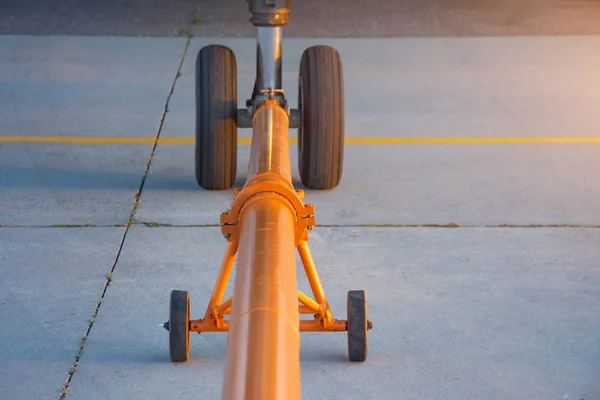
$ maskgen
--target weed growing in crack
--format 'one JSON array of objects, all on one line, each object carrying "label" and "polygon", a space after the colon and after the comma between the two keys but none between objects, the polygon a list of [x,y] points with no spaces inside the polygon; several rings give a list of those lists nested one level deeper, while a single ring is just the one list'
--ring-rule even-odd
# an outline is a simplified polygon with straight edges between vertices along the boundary
[{"label": "weed growing in crack", "polygon": [[201,14],[199,8],[196,8],[196,10],[192,19],[191,23],[194,25],[200,25],[201,21],[202,23]]}]

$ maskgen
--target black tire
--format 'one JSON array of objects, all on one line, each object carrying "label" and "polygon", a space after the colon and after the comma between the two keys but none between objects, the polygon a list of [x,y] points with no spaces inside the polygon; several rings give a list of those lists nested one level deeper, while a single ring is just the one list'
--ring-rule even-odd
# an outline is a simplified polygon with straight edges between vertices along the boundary
[{"label": "black tire", "polygon": [[338,186],[342,176],[344,151],[344,96],[343,73],[341,58],[337,50],[329,46],[320,45],[308,48],[303,53],[301,59],[298,88],[299,125],[298,130],[298,154],[300,174],[303,185],[310,189],[323,190],[328,190]]},{"label": "black tire", "polygon": [[169,335],[169,343],[170,357],[173,362],[183,362],[189,360],[189,344],[190,332],[189,328],[190,314],[190,297],[188,291],[172,290],[170,298]]},{"label": "black tire", "polygon": [[204,47],[199,51],[196,61],[196,126],[195,149],[195,175],[197,182],[202,188],[210,190],[221,190],[230,188],[236,179],[237,159],[237,66],[235,55],[230,48],[220,45],[210,45]]},{"label": "black tire", "polygon": [[355,362],[365,362],[368,352],[368,320],[366,298],[365,292],[361,290],[348,291],[347,298],[347,317],[348,353],[350,361]]}]

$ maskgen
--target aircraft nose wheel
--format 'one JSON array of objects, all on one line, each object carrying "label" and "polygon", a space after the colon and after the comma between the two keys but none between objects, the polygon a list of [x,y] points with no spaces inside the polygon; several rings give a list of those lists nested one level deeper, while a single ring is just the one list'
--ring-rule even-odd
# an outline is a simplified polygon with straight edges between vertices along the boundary
[{"label": "aircraft nose wheel", "polygon": [[320,45],[308,48],[302,53],[298,84],[298,110],[299,114],[298,137],[298,156],[300,175],[302,182],[307,188],[315,190],[329,190],[335,188],[340,183],[342,176],[344,152],[345,129],[344,124],[344,93],[342,61],[340,55],[336,49],[330,46]]},{"label": "aircraft nose wheel", "polygon": [[195,172],[196,181],[203,188],[207,190],[221,190],[230,188],[236,179],[237,167],[237,135],[238,131],[237,120],[237,63],[234,53],[230,48],[220,45],[208,45],[199,50],[196,60],[195,90],[196,96]]}]

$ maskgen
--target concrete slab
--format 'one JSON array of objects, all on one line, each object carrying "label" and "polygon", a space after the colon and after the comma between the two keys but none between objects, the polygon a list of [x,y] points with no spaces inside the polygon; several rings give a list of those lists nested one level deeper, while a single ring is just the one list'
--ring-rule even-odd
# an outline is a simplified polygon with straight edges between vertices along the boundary
[{"label": "concrete slab", "polygon": [[97,228],[93,229],[73,228],[64,229],[54,228],[33,229],[3,228],[0,232],[0,269],[3,275],[0,284],[0,387],[3,399],[55,399],[59,397],[80,345],[101,294],[106,277],[114,261],[124,228]]},{"label": "concrete slab", "polygon": [[160,38],[60,37],[0,36],[0,117],[1,135],[16,136],[122,136],[155,137],[163,109],[185,47],[186,38]]},{"label": "concrete slab", "polygon": [[[300,55],[304,48],[317,43],[330,44],[337,47],[345,60],[347,137],[496,137],[595,136],[600,130],[600,122],[595,118],[600,102],[599,81],[600,60],[591,49],[600,46],[599,37],[576,37],[572,38],[469,38],[357,40],[331,39],[286,39],[284,54],[284,86],[293,107],[297,105],[296,81]],[[318,221],[323,224],[547,224],[583,224],[596,225],[600,223],[600,189],[589,177],[600,173],[598,144],[474,144],[368,145],[348,144],[346,148],[344,177],[341,186],[332,193],[307,192],[307,200],[316,204]],[[193,145],[159,145],[136,216],[138,220],[178,224],[218,223],[219,214],[229,206],[231,192],[209,193],[198,188],[193,178]],[[240,108],[251,91],[255,67],[253,41],[248,39],[203,39],[193,40],[181,71],[161,137],[194,137],[194,62],[198,49],[209,43],[225,44],[237,52]],[[243,185],[249,145],[239,145],[238,183]],[[296,172],[296,145],[291,145],[292,164]],[[245,129],[238,134],[248,137],[252,131]]]},{"label": "concrete slab", "polygon": [[[456,223],[469,225],[492,224],[600,224],[599,188],[590,177],[600,174],[600,156],[595,145],[525,145],[409,145],[405,146],[347,145],[346,164],[342,186],[331,192],[307,191],[306,201],[317,205],[317,223],[327,225]],[[111,158],[98,153],[95,145],[36,144],[6,144],[0,147],[0,196],[5,207],[0,208],[0,224],[14,225],[93,224],[122,224],[126,222],[147,161],[144,154],[150,154],[150,145],[102,145]],[[177,145],[159,145],[136,217],[138,221],[188,225],[214,224],[219,222],[219,214],[230,206],[231,191],[211,192],[197,188],[188,160],[193,160],[193,146]],[[242,145],[239,153],[238,186],[242,185],[250,146]],[[292,162],[296,165],[295,146],[292,146]],[[295,171],[295,183],[302,188]],[[364,198],[365,190],[371,195]]]},{"label": "concrete slab", "polygon": [[24,225],[43,226],[59,224],[85,224],[108,225],[123,224],[128,221],[136,193],[140,186],[152,145],[148,144],[129,144],[125,145],[105,144],[100,145],[86,144],[40,143],[0,143],[0,221],[0,225]]},{"label": "concrete slab", "polygon": [[[599,288],[597,258],[600,229],[506,229],[502,228],[420,229],[348,227],[313,231],[311,245],[335,314],[344,317],[346,290],[365,287],[369,294],[371,316],[375,323],[367,365],[348,365],[344,334],[304,335],[302,350],[304,398],[466,398],[598,398]],[[357,41],[304,39],[286,41],[284,78],[289,99],[295,107],[297,67],[302,50],[313,43],[330,43],[339,49],[345,61],[348,137],[596,136],[600,126],[595,116],[600,103],[597,49],[600,38],[503,38]],[[528,224],[600,224],[600,191],[593,178],[600,173],[598,144],[390,145],[347,145],[344,181],[334,192],[307,192],[307,200],[317,206],[317,222],[330,225],[455,223],[475,225]],[[149,228],[133,226],[70,391],[68,399],[125,398],[219,397],[225,350],[225,334],[194,336],[190,363],[174,366],[168,361],[167,334],[158,325],[167,319],[169,290],[177,287],[191,290],[194,315],[203,313],[225,244],[217,228]],[[153,136],[186,40],[0,37],[0,135]],[[1,229],[0,234],[0,313],[1,321],[17,321],[0,327],[0,393],[19,399],[58,396],[101,290],[123,229]],[[88,145],[0,143],[0,225],[111,224],[126,223],[152,145]],[[189,225],[218,222],[218,214],[229,206],[230,192],[203,192],[193,181],[193,145],[158,145],[136,220]],[[232,45],[238,56],[241,106],[251,88],[254,71],[254,41],[193,39],[161,137],[193,137],[193,62],[200,45],[216,42]],[[238,174],[243,185],[249,147],[241,144]],[[296,165],[295,148],[292,144],[292,164]]]},{"label": "concrete slab", "polygon": [[[536,229],[478,228],[469,229],[385,228],[340,228],[313,230],[311,247],[335,315],[344,319],[346,290],[362,288],[368,292],[370,318],[375,325],[370,335],[370,355],[366,364],[350,364],[346,357],[346,336],[342,334],[303,334],[301,354],[304,400],[369,398],[396,399],[484,398],[489,399],[574,398],[592,399],[600,395],[598,382],[600,326],[596,317],[600,311],[597,253],[599,229]],[[167,320],[169,290],[176,288],[191,290],[192,316],[203,313],[225,244],[216,228],[149,228],[133,226],[130,233],[80,365],[72,381],[69,400],[143,397],[149,399],[166,399],[219,398],[226,347],[224,334],[193,335],[190,362],[173,366],[168,357],[167,333],[157,325]]]},{"label": "concrete slab", "polygon": [[[573,144],[567,145],[539,144],[467,145],[448,144],[420,145],[363,145],[351,144],[346,146],[346,162],[342,184],[331,192],[306,191],[305,201],[316,206],[317,223],[325,225],[394,224],[447,224],[454,223],[466,225],[539,224],[563,224],[600,225],[600,188],[591,177],[600,175],[600,145]],[[190,165],[193,161],[193,146],[179,145],[159,145],[136,216],[138,221],[183,225],[218,224],[220,213],[228,209],[231,202],[231,191],[208,192],[197,186]],[[249,154],[249,145],[239,145],[238,186],[243,186]],[[297,171],[296,147],[291,145],[295,186],[302,188]]]},{"label": "concrete slab", "polygon": [[[154,138],[186,43],[184,38],[165,39],[1,36],[0,41],[0,123],[2,136],[121,136]],[[0,201],[4,207],[0,208],[0,225],[104,224],[109,225],[127,223],[135,193],[139,188],[151,148],[151,144],[118,146],[109,144],[89,145],[0,143]]]}]

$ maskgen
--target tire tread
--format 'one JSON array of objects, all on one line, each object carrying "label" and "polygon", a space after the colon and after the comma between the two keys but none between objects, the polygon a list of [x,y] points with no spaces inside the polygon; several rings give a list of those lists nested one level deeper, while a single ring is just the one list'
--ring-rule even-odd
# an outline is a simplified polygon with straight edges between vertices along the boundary
[{"label": "tire tread", "polygon": [[237,169],[237,65],[234,53],[230,48],[220,45],[211,45],[203,47],[199,52],[196,61],[196,128],[195,173],[197,182],[202,187],[209,190],[221,190],[230,188],[235,181]]},{"label": "tire tread", "polygon": [[299,160],[300,176],[303,184],[310,189],[328,190],[337,186],[341,180],[343,169],[344,141],[344,106],[343,69],[340,56],[335,48],[328,46],[321,45],[310,47],[304,51],[301,60],[299,90],[303,90],[303,96],[299,96],[299,105],[301,116],[301,125],[298,130],[299,142]]}]

